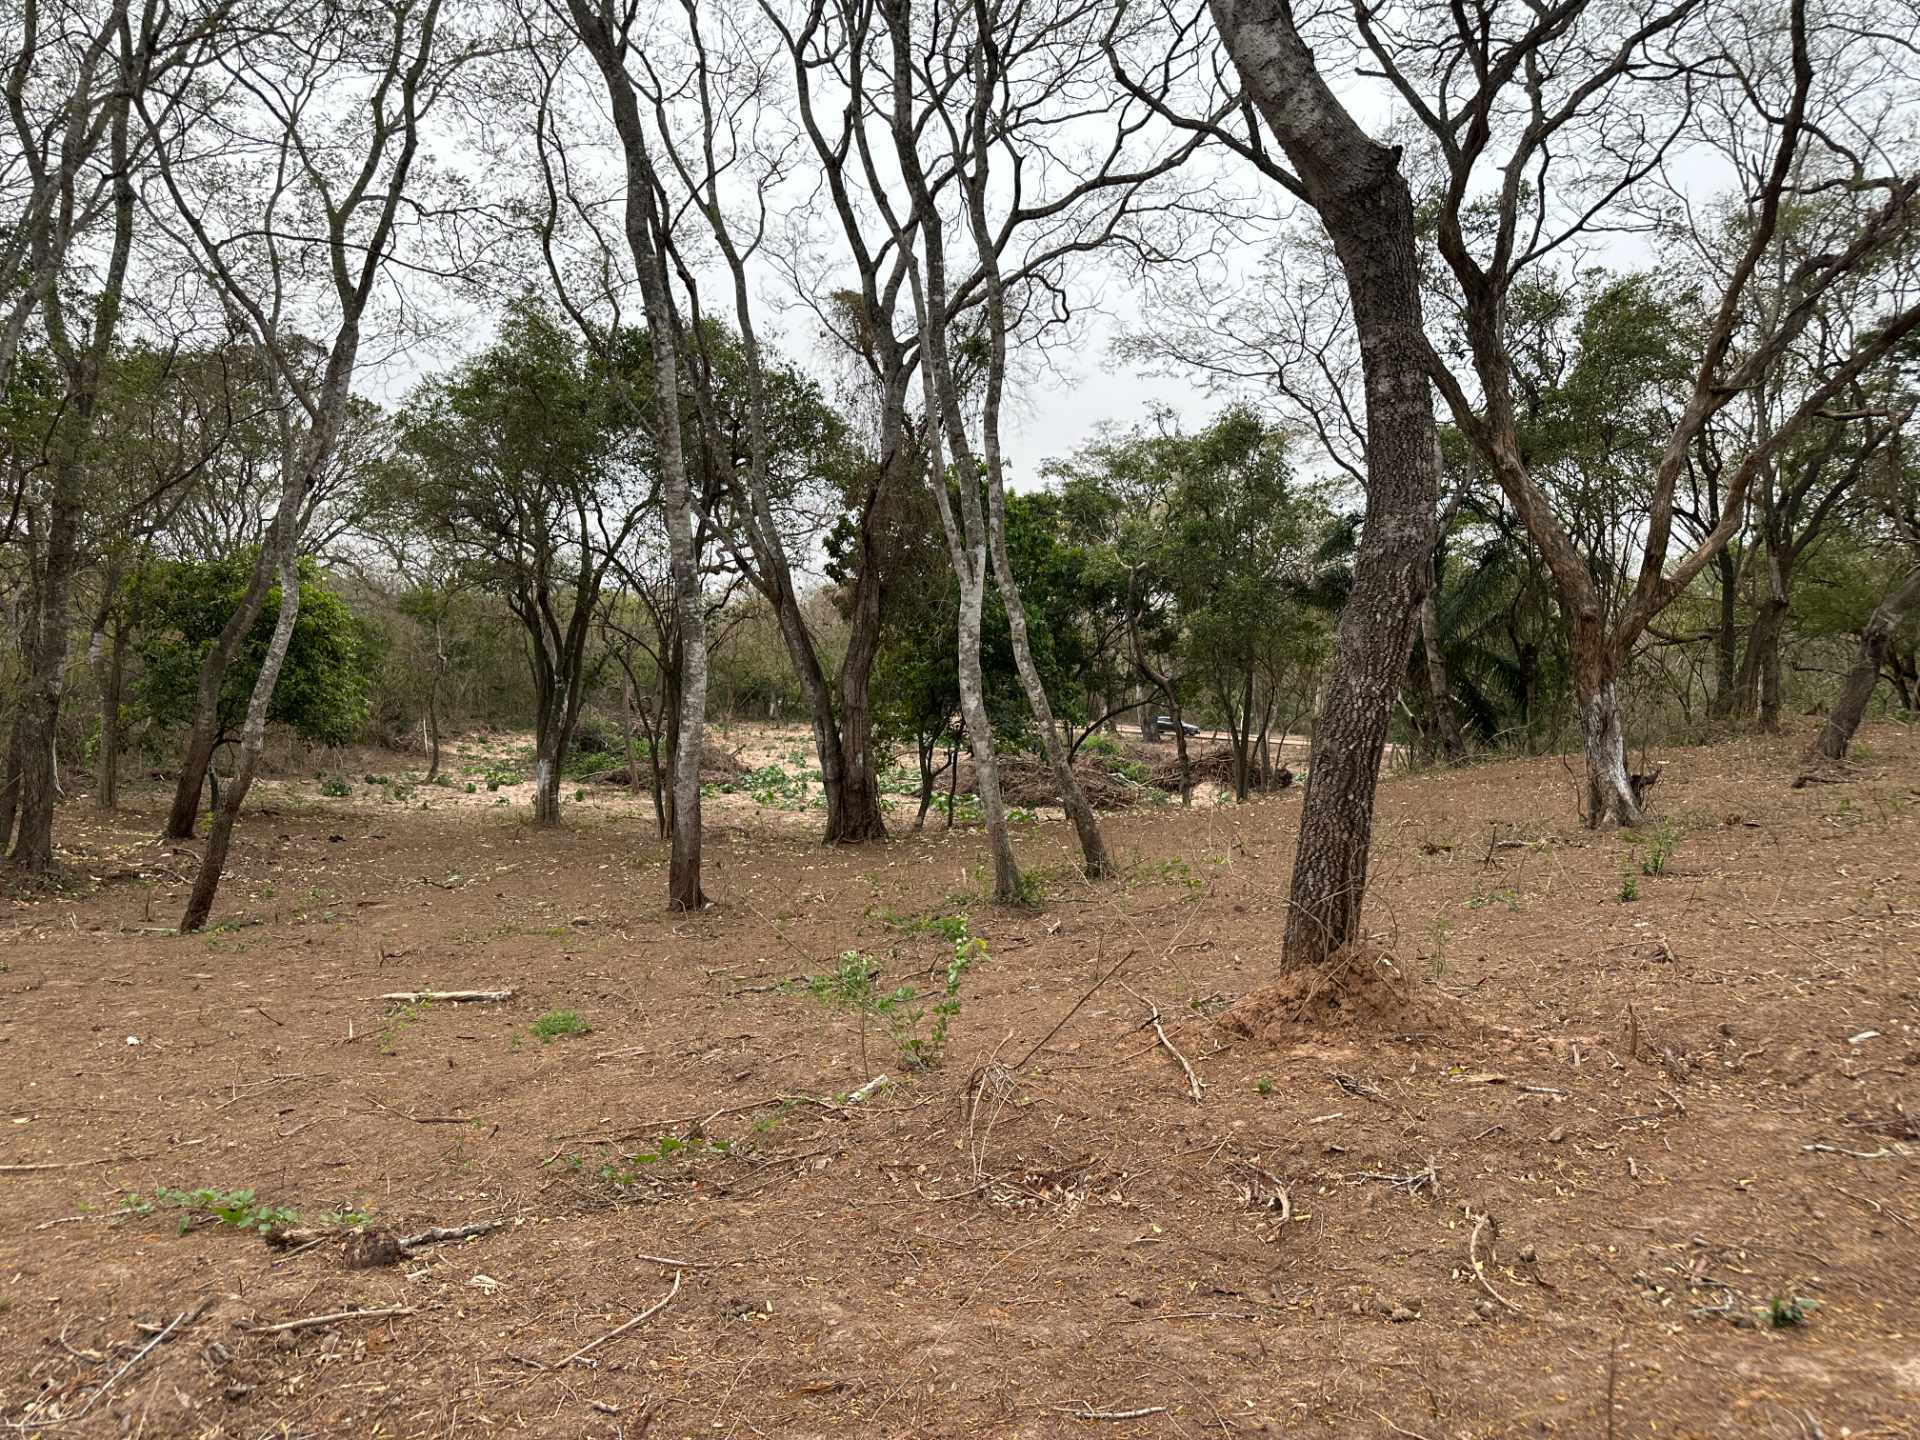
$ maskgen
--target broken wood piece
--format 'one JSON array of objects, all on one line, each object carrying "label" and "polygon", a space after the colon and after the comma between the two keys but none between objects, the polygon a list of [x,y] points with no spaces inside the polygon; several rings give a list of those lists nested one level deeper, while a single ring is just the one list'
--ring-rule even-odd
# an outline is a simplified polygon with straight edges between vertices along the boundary
[{"label": "broken wood piece", "polygon": [[496,990],[415,991],[386,993],[374,998],[395,1003],[494,1003],[506,1001],[513,997],[514,991],[510,989]]},{"label": "broken wood piece", "polygon": [[417,1234],[399,1238],[399,1244],[405,1250],[411,1251],[430,1245],[459,1240],[489,1233],[505,1226],[508,1222],[504,1218],[451,1227],[432,1227]]},{"label": "broken wood piece", "polygon": [[1097,1410],[1083,1399],[1069,1404],[1056,1405],[1055,1409],[1073,1418],[1081,1420],[1097,1420],[1120,1421],[1144,1418],[1166,1412],[1167,1406],[1159,1405],[1126,1410]]},{"label": "broken wood piece", "polygon": [[248,1333],[260,1334],[281,1333],[317,1328],[347,1320],[385,1318],[416,1314],[414,1307],[397,1306],[375,1309],[352,1310],[305,1317],[294,1320],[264,1325],[249,1324],[236,1321],[235,1328]]}]

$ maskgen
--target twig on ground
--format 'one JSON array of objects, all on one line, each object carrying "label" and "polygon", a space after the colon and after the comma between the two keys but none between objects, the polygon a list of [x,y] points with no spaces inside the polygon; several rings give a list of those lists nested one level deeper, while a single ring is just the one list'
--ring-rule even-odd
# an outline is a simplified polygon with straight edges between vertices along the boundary
[{"label": "twig on ground", "polygon": [[1118,973],[1137,952],[1131,948],[1096,981],[1074,1004],[1054,1027],[1017,1062],[1010,1069],[1017,1073],[1058,1034],[1093,995]]},{"label": "twig on ground", "polygon": [[399,1306],[374,1309],[351,1310],[307,1317],[294,1320],[265,1325],[255,1325],[237,1322],[235,1327],[248,1333],[261,1334],[289,1332],[322,1327],[345,1320],[386,1318],[416,1314],[414,1307]]},{"label": "twig on ground", "polygon": [[1142,1418],[1166,1412],[1167,1406],[1159,1405],[1126,1410],[1097,1410],[1084,1399],[1067,1404],[1055,1405],[1055,1409],[1076,1419],[1089,1420],[1123,1421]]},{"label": "twig on ground", "polygon": [[1903,1158],[1903,1150],[1884,1147],[1872,1152],[1859,1151],[1822,1142],[1817,1142],[1802,1146],[1804,1152],[1831,1153],[1858,1159]]},{"label": "twig on ground", "polygon": [[626,1333],[666,1307],[680,1290],[682,1281],[681,1273],[676,1270],[671,1288],[666,1296],[618,1327],[586,1345],[556,1364],[551,1368],[560,1369],[579,1361],[601,1346]]},{"label": "twig on ground", "polygon": [[370,1095],[366,1098],[377,1108],[396,1117],[420,1124],[471,1124],[475,1117],[463,1116],[422,1116],[400,1111]]},{"label": "twig on ground", "polygon": [[1424,1170],[1403,1175],[1369,1171],[1354,1172],[1349,1178],[1354,1181],[1366,1181],[1371,1180],[1388,1182],[1396,1188],[1403,1188],[1410,1194],[1417,1193],[1423,1186],[1437,1195],[1437,1172],[1433,1163],[1430,1159]]},{"label": "twig on ground", "polygon": [[89,1167],[97,1165],[136,1161],[154,1158],[154,1152],[103,1157],[97,1159],[63,1162],[39,1162],[0,1165],[0,1174],[24,1173]]},{"label": "twig on ground", "polygon": [[1490,1214],[1483,1213],[1475,1221],[1469,1240],[1469,1257],[1474,1276],[1483,1289],[1496,1301],[1505,1308],[1516,1315],[1526,1315],[1525,1311],[1498,1291],[1491,1282],[1479,1257],[1477,1247],[1481,1233],[1491,1222]]},{"label": "twig on ground", "polygon": [[1190,1096],[1196,1103],[1201,1103],[1203,1096],[1202,1085],[1184,1054],[1174,1045],[1161,1023],[1161,1013],[1157,1005],[1123,983],[1122,988],[1149,1007],[1149,1015],[1140,1028],[1150,1025],[1154,1030],[1160,1044],[1177,1061],[1185,1075]]},{"label": "twig on ground", "polygon": [[418,991],[391,992],[373,998],[398,1003],[496,1003],[511,999],[515,992],[510,989],[496,990]]}]

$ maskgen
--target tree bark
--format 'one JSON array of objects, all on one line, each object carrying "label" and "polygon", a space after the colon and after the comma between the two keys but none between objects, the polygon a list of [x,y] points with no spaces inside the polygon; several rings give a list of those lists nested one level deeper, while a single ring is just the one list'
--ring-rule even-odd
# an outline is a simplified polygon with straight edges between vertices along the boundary
[{"label": "tree bark", "polygon": [[226,674],[244,639],[258,619],[273,581],[272,555],[281,542],[271,529],[258,553],[241,601],[202,660],[198,671],[195,701],[186,747],[163,834],[168,839],[191,839],[194,834],[208,772],[219,737],[219,705]]},{"label": "tree bark", "polygon": [[1894,636],[1909,611],[1920,602],[1920,566],[1916,566],[1878,605],[1863,628],[1854,665],[1842,685],[1840,693],[1808,751],[1808,763],[1836,762],[1845,758],[1886,664]]},{"label": "tree bark", "polygon": [[[54,866],[53,822],[58,796],[55,743],[71,642],[71,588],[78,565],[80,457],[77,453],[67,453],[57,462],[46,543],[36,568],[28,643],[23,647],[26,671],[18,714],[19,734],[17,831],[7,860],[10,867],[27,877],[44,877]],[[74,423],[84,427],[92,405],[89,401]],[[63,448],[72,452],[78,441],[68,441]]]},{"label": "tree bark", "polygon": [[1432,564],[1429,560],[1420,610],[1420,638],[1424,661],[1423,672],[1442,757],[1449,763],[1458,761],[1465,753],[1465,746],[1450,691],[1450,681],[1442,648],[1435,593],[1437,587]]},{"label": "tree bark", "polygon": [[1409,659],[1425,565],[1430,561],[1438,500],[1439,451],[1429,391],[1412,199],[1398,164],[1399,150],[1378,144],[1361,131],[1320,76],[1283,0],[1210,0],[1216,23],[1250,95],[1293,165],[1305,196],[1321,216],[1343,267],[1360,342],[1366,400],[1367,504],[1351,591],[1337,626],[1326,699],[1313,736],[1282,960],[1285,970],[1322,966],[1360,937],[1375,793],[1389,721]]},{"label": "tree bark", "polygon": [[193,933],[205,927],[226,864],[235,824],[257,771],[264,742],[267,714],[299,613],[299,588],[297,549],[289,535],[278,566],[281,597],[273,633],[250,697],[236,771],[222,803],[216,809],[206,849],[179,927],[182,933]]},{"label": "tree bark", "polygon": [[1709,715],[1716,719],[1732,719],[1738,704],[1737,677],[1738,652],[1737,628],[1738,566],[1730,549],[1723,549],[1714,557],[1718,587],[1718,614],[1715,635],[1715,689]]},{"label": "tree bark", "polygon": [[111,619],[112,631],[107,646],[108,651],[100,683],[100,728],[96,806],[110,812],[118,807],[118,762],[121,745],[120,712],[124,688],[126,654],[131,629],[122,617],[116,615]]}]

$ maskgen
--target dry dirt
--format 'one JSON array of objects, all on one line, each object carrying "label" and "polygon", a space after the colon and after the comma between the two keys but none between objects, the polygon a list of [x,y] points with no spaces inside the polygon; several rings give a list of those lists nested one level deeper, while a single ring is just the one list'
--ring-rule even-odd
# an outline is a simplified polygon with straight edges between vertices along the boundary
[{"label": "dry dirt", "polygon": [[[284,787],[244,821],[214,933],[171,936],[195,855],[155,844],[157,793],[106,822],[75,802],[60,837],[87,893],[13,901],[0,929],[0,1423],[55,1436],[1304,1436],[1920,1436],[1920,732],[1880,727],[1843,783],[1788,788],[1800,735],[1671,753],[1656,796],[1678,842],[1652,875],[1619,836],[1583,832],[1557,758],[1392,778],[1383,786],[1367,947],[1330,986],[1272,993],[1299,791],[1243,806],[1134,811],[1106,822],[1125,878],[1093,888],[1073,878],[1063,826],[1028,826],[1021,858],[1047,881],[1039,909],[997,912],[978,899],[979,837],[966,830],[829,853],[789,819],[729,806],[708,843],[710,914],[662,914],[664,854],[641,810],[590,800],[554,835],[528,828],[523,804],[402,807]],[[938,989],[952,947],[913,920],[958,913],[984,941],[937,1067],[914,1074],[882,1027],[783,984],[856,948],[884,967],[879,984]],[[249,1189],[323,1236],[297,1252],[167,1204],[162,1189]],[[380,1232],[503,1222],[365,1269],[386,1242],[324,1231],[328,1218],[361,1215]],[[423,988],[511,988],[506,1003],[392,1007],[382,993]],[[541,1040],[531,1027],[551,1011],[575,1011],[591,1032]],[[1151,1011],[1205,1089],[1200,1100],[1147,1019]],[[849,1100],[877,1072],[897,1083]]]}]

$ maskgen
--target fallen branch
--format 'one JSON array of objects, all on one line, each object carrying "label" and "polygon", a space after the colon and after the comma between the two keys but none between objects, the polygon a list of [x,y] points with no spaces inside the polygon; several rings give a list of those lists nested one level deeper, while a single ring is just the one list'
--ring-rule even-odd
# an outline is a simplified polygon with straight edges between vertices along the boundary
[{"label": "fallen branch", "polygon": [[432,1227],[417,1234],[398,1238],[401,1248],[409,1251],[431,1245],[468,1238],[489,1233],[504,1226],[508,1223],[504,1218],[451,1227]]},{"label": "fallen branch", "polygon": [[1090,1421],[1094,1420],[1121,1421],[1143,1418],[1166,1412],[1167,1407],[1163,1405],[1120,1411],[1096,1410],[1085,1400],[1053,1407],[1075,1419]]},{"label": "fallen branch", "polygon": [[1490,1214],[1483,1214],[1476,1219],[1469,1241],[1469,1257],[1474,1276],[1483,1289],[1498,1303],[1512,1313],[1524,1316],[1526,1312],[1499,1292],[1492,1284],[1477,1253],[1478,1241],[1482,1232],[1490,1223]]},{"label": "fallen branch", "polygon": [[1903,1158],[1904,1151],[1884,1147],[1872,1152],[1863,1152],[1822,1142],[1817,1142],[1802,1146],[1804,1152],[1831,1153],[1858,1159]]},{"label": "fallen branch", "polygon": [[561,1369],[582,1359],[594,1350],[631,1330],[664,1308],[677,1294],[681,1286],[681,1273],[676,1270],[671,1288],[666,1296],[628,1321],[576,1351],[551,1368]]},{"label": "fallen branch", "polygon": [[496,1003],[511,999],[515,993],[512,989],[496,990],[416,991],[385,993],[374,998],[386,1001],[400,1003]]},{"label": "fallen branch", "polygon": [[0,1165],[0,1174],[14,1174],[89,1167],[97,1165],[136,1161],[154,1158],[154,1151],[145,1154],[102,1157],[97,1159],[63,1162],[43,1162]]},{"label": "fallen branch", "polygon": [[247,1333],[260,1334],[283,1333],[321,1327],[346,1320],[395,1317],[416,1314],[414,1307],[388,1307],[379,1309],[345,1311],[313,1316],[266,1325],[257,1325],[235,1322],[235,1328]]},{"label": "fallen branch", "polygon": [[183,1311],[119,1368],[87,1401],[75,1414],[45,1424],[69,1423],[85,1416],[102,1397],[106,1394],[153,1350],[173,1336],[176,1332],[196,1322],[213,1305],[215,1297],[204,1298],[192,1312]]}]

